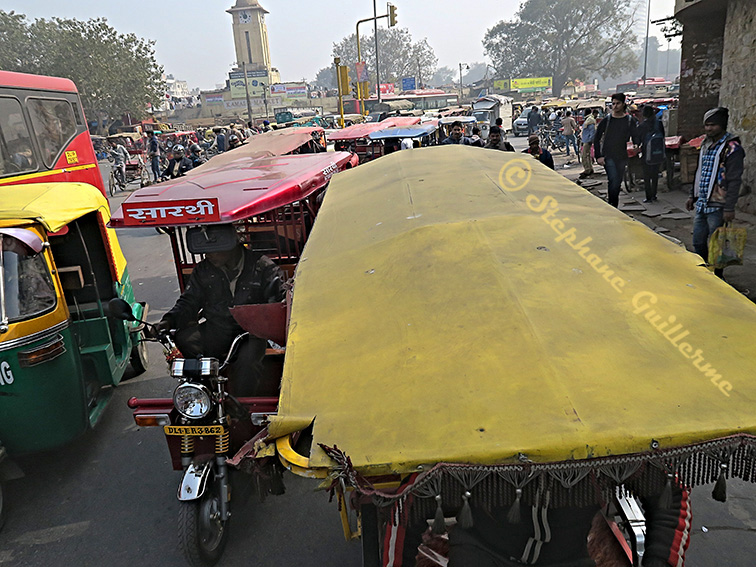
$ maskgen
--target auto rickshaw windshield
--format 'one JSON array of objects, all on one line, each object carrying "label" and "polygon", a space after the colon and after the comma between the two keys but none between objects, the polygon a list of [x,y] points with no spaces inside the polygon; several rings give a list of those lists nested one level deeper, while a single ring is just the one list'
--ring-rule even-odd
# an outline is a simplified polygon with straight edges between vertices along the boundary
[{"label": "auto rickshaw windshield", "polygon": [[20,239],[0,231],[0,332],[5,332],[9,323],[25,320],[42,314],[55,307],[56,301],[56,292],[44,256],[36,251],[37,246],[27,244],[26,241],[38,237],[29,231],[25,231],[32,237]]}]

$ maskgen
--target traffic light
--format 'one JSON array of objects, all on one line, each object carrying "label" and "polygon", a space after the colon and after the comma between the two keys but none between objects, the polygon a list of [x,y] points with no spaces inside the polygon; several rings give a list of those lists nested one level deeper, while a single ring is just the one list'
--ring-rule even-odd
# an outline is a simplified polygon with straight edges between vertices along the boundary
[{"label": "traffic light", "polygon": [[370,98],[370,90],[369,81],[364,81],[360,83],[361,87],[361,97],[364,101]]},{"label": "traffic light", "polygon": [[348,70],[349,70],[348,66],[338,65],[338,74],[339,94],[343,96],[349,94],[349,88],[350,80]]},{"label": "traffic light", "polygon": [[394,27],[397,23],[397,9],[394,5],[389,3],[388,6],[389,14],[389,27]]},{"label": "traffic light", "polygon": [[355,82],[351,83],[352,88],[351,93],[354,99],[356,99],[356,100],[360,98],[360,90],[359,83]]}]

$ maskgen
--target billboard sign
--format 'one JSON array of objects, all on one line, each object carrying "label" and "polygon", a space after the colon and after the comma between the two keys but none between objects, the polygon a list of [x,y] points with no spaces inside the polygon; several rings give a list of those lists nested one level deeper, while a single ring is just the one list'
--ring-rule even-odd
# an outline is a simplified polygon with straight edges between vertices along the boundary
[{"label": "billboard sign", "polygon": [[272,95],[279,95],[284,98],[298,99],[296,98],[307,99],[307,87],[306,83],[280,83],[278,84],[272,85],[270,91]]},{"label": "billboard sign", "polygon": [[538,78],[520,78],[511,80],[511,87],[513,90],[530,89],[547,89],[552,87],[552,77],[540,77]]},{"label": "billboard sign", "polygon": [[363,61],[355,63],[356,67],[357,81],[360,82],[365,82],[369,80],[367,68],[366,63]]},{"label": "billboard sign", "polygon": [[[255,96],[262,96],[265,85],[269,84],[267,71],[251,71],[247,70],[247,82],[250,97]],[[231,93],[231,98],[238,99],[246,98],[244,75],[243,71],[234,71],[229,73],[229,81]]]},{"label": "billboard sign", "polygon": [[405,91],[414,90],[417,88],[416,85],[416,81],[415,77],[407,77],[402,79],[402,90]]},{"label": "billboard sign", "polygon": [[501,80],[494,80],[494,90],[505,91],[510,91],[510,81],[505,79]]},{"label": "billboard sign", "polygon": [[380,93],[384,95],[389,94],[394,94],[395,92],[395,85],[392,83],[383,83],[381,84],[380,85]]}]

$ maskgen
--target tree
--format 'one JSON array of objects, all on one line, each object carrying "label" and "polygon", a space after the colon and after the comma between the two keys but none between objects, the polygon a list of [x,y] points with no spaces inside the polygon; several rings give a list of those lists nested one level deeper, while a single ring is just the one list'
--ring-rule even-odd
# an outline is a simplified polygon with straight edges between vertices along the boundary
[{"label": "tree", "polygon": [[429,83],[433,86],[440,87],[454,84],[458,79],[458,72],[447,66],[438,68],[431,78]]},{"label": "tree", "polygon": [[[397,28],[378,28],[380,77],[381,83],[395,83],[406,77],[415,76],[418,84],[429,81],[436,70],[437,59],[432,48],[425,39],[413,43],[409,30]],[[348,65],[350,69],[350,76],[353,80],[356,74],[357,50],[355,33],[333,44],[332,56],[341,58],[341,65]],[[361,35],[360,40],[362,58],[366,63],[371,84],[376,84],[375,63],[375,35]]]},{"label": "tree", "polygon": [[26,22],[25,16],[0,11],[0,69],[70,78],[78,87],[85,111],[90,118],[96,118],[100,127],[105,119],[115,120],[128,113],[135,117],[143,117],[147,112],[148,104],[158,105],[164,100],[165,86],[162,79],[163,68],[155,61],[154,41],[147,41],[132,34],[120,34],[103,19],[78,20],[54,18],[50,20],[38,19],[31,23]]},{"label": "tree", "polygon": [[338,87],[336,79],[335,67],[333,65],[320,69],[315,77],[314,84],[325,89],[334,89]]},{"label": "tree", "polygon": [[633,0],[524,0],[513,22],[501,21],[487,31],[483,40],[485,52],[492,60],[500,77],[553,76],[553,95],[559,96],[565,83],[571,79],[586,80],[598,74],[603,78],[618,75],[635,67],[637,59],[633,52],[639,42],[633,31],[635,13]]}]

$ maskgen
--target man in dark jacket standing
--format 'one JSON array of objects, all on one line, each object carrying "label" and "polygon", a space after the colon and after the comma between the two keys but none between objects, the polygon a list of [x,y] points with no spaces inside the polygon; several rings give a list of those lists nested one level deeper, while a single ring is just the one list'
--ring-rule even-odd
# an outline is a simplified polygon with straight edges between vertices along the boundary
[{"label": "man in dark jacket standing", "polygon": [[598,126],[594,139],[594,153],[599,165],[604,166],[608,177],[608,203],[618,208],[620,190],[628,158],[627,149],[627,143],[631,140],[638,146],[637,121],[626,112],[626,98],[624,93],[616,93],[611,97],[612,103],[612,112],[605,117]]},{"label": "man in dark jacket standing", "polygon": [[[727,108],[720,107],[709,110],[704,117],[704,126],[706,138],[701,147],[697,174],[686,205],[687,210],[695,210],[693,233],[693,243],[695,250],[704,260],[708,261],[708,242],[710,237],[717,228],[735,219],[735,209],[742,180],[745,153],[739,139],[727,131],[729,112]],[[717,275],[722,276],[722,270],[714,270]]]},{"label": "man in dark jacket standing", "polygon": [[[173,308],[166,313],[158,325],[162,329],[178,329],[175,338],[176,345],[185,357],[209,356],[224,360],[235,337],[244,332],[228,310],[237,305],[270,303],[281,301],[285,296],[284,277],[277,265],[264,255],[246,248],[238,242],[236,231],[232,225],[212,225],[206,227],[191,229],[187,233],[187,242],[191,253],[205,254],[205,258],[195,266],[185,289]],[[229,377],[234,391],[237,395],[256,395],[267,341],[250,336],[239,349],[236,363],[232,367]]]},{"label": "man in dark jacket standing", "polygon": [[528,129],[528,135],[538,132],[538,127],[542,124],[542,118],[537,106],[534,105],[531,110],[527,117]]}]

